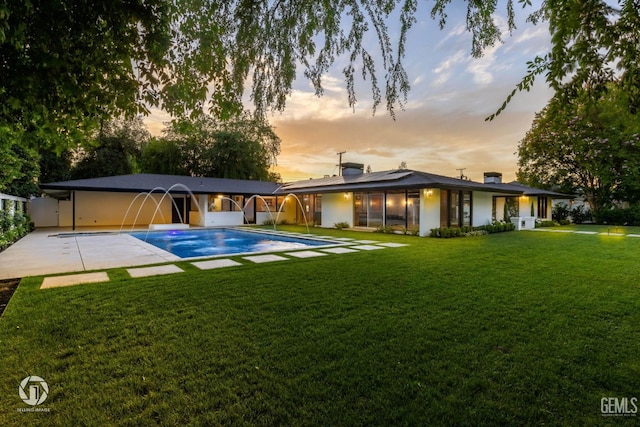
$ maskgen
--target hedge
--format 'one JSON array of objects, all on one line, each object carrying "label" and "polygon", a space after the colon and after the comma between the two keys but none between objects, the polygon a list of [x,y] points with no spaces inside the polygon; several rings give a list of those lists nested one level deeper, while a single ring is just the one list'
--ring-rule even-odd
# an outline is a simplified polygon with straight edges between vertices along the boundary
[{"label": "hedge", "polygon": [[496,223],[473,227],[470,226],[438,228],[431,229],[430,237],[442,238],[463,237],[468,237],[510,231],[515,230],[515,224],[508,222],[496,222]]}]

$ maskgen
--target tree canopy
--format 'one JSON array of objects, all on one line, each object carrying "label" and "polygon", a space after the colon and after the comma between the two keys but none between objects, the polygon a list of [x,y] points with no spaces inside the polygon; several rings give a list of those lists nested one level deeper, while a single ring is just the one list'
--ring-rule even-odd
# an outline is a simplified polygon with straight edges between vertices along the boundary
[{"label": "tree canopy", "polygon": [[585,89],[569,103],[560,96],[554,97],[543,111],[537,114],[532,126],[518,147],[519,163],[518,179],[531,185],[568,192],[583,192],[592,208],[609,207],[615,201],[640,202],[640,124],[635,113],[629,111],[629,93],[622,89],[621,83],[610,83],[600,97],[594,99],[592,93]]},{"label": "tree canopy", "polygon": [[247,115],[231,120],[223,121],[217,120],[207,115],[203,115],[197,119],[188,119],[174,120],[166,131],[163,138],[153,141],[143,148],[141,162],[143,172],[158,173],[169,173],[173,171],[188,175],[236,179],[276,180],[279,178],[268,170],[275,164],[276,158],[280,151],[280,140],[271,127],[264,120]]},{"label": "tree canopy", "polygon": [[598,90],[615,75],[630,92],[629,107],[635,109],[640,101],[640,72],[637,61],[640,48],[640,8],[637,0],[602,1],[598,0],[546,0],[534,6],[530,0],[467,1],[464,7],[447,0],[424,2],[417,0],[270,1],[152,0],[139,1],[109,0],[0,1],[0,120],[20,129],[47,133],[57,145],[101,121],[121,114],[136,115],[153,106],[161,107],[175,116],[198,115],[206,108],[216,117],[225,118],[241,112],[245,86],[250,85],[251,98],[258,114],[273,109],[282,110],[300,69],[320,96],[323,92],[323,77],[339,58],[347,60],[343,72],[350,106],[358,102],[355,85],[358,74],[369,81],[375,109],[383,101],[391,114],[405,103],[410,83],[403,64],[410,29],[420,17],[429,14],[442,28],[447,24],[449,8],[466,7],[466,29],[471,35],[471,56],[481,56],[485,48],[501,41],[504,35],[495,18],[497,14],[507,15],[507,32],[514,30],[516,13],[527,14],[531,23],[548,22],[552,37],[551,51],[530,61],[529,71],[515,90],[528,90],[537,76],[544,73],[549,84],[569,97],[585,83]]}]

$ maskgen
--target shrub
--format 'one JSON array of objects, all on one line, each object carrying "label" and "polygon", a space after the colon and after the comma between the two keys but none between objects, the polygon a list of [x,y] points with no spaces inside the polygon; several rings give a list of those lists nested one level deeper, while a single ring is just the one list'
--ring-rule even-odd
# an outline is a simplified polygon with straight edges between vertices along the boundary
[{"label": "shrub", "polygon": [[376,228],[375,232],[381,233],[385,233],[390,234],[395,233],[395,229],[391,228],[393,227],[382,226],[384,225],[380,225]]},{"label": "shrub", "polygon": [[0,250],[3,250],[7,247],[33,230],[34,226],[27,214],[17,210],[12,216],[7,205],[0,213]]},{"label": "shrub", "polygon": [[336,229],[341,230],[347,228],[350,226],[348,222],[337,222],[339,223],[335,223],[334,226]]},{"label": "shrub", "polygon": [[537,226],[542,227],[553,227],[558,225],[559,224],[554,221],[548,220],[543,220],[538,224],[536,224]]},{"label": "shrub", "polygon": [[471,226],[454,227],[450,228],[435,228],[430,230],[430,237],[442,238],[461,237],[468,237],[486,235],[493,233],[495,233],[515,230],[515,225],[509,222],[508,223],[502,222],[495,222],[495,223],[482,226],[471,227]]},{"label": "shrub", "polygon": [[570,213],[572,219],[574,223],[579,224],[589,221],[593,221],[592,212],[585,208],[583,204],[572,209]]},{"label": "shrub", "polygon": [[564,203],[560,203],[553,207],[552,212],[552,219],[558,221],[567,219],[570,213],[570,210],[568,205]]},{"label": "shrub", "polygon": [[262,225],[268,226],[272,226],[275,225],[275,220],[271,218],[268,218],[263,221]]}]

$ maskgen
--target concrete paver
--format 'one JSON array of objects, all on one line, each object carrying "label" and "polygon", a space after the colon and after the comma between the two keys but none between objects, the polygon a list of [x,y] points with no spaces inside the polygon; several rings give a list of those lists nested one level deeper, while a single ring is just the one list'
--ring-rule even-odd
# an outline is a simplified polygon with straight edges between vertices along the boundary
[{"label": "concrete paver", "polygon": [[384,247],[375,245],[360,245],[356,246],[353,246],[353,248],[360,250],[364,250],[369,251],[373,250],[384,249]]},{"label": "concrete paver", "polygon": [[319,249],[322,250],[320,251],[336,254],[341,254],[359,252],[358,250],[346,247],[336,247],[334,248]]},{"label": "concrete paver", "polygon": [[285,254],[291,256],[298,258],[309,258],[314,257],[325,256],[328,254],[319,252],[311,251],[298,251],[296,252],[289,252]]},{"label": "concrete paver", "polygon": [[251,256],[243,257],[243,259],[256,263],[262,263],[280,261],[288,260],[289,258],[284,257],[277,255],[257,255],[255,256]]},{"label": "concrete paver", "polygon": [[185,272],[176,265],[170,264],[168,265],[164,265],[148,267],[129,268],[127,271],[132,278],[136,278],[153,276],[171,274]]},{"label": "concrete paver", "polygon": [[53,288],[83,284],[105,282],[110,281],[107,272],[94,272],[92,273],[85,273],[69,275],[48,277],[44,278],[40,288],[42,289]]},{"label": "concrete paver", "polygon": [[206,270],[211,269],[229,267],[234,266],[238,266],[243,265],[236,261],[228,259],[215,259],[215,260],[192,262],[191,264],[202,270]]}]

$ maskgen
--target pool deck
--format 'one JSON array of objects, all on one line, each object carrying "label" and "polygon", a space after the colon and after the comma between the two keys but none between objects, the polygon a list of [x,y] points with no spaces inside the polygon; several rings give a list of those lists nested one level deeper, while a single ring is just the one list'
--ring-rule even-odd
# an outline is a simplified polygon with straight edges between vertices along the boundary
[{"label": "pool deck", "polygon": [[[184,259],[127,234],[130,230],[125,230],[122,234],[116,229],[85,228],[73,230],[66,228],[45,228],[36,230],[15,243],[0,254],[0,280],[22,278],[32,276],[44,276],[70,273],[64,277],[47,277],[43,283],[42,288],[66,286],[83,283],[103,282],[109,280],[107,272],[91,273],[86,272],[116,268],[126,268],[131,277],[141,277],[182,272],[176,265],[166,264],[178,261],[194,261],[193,265],[201,269],[208,269],[243,265],[230,259],[206,259],[219,257],[189,258]],[[296,237],[311,237],[327,241],[327,246],[301,250],[295,250],[277,255],[268,253],[252,253],[220,255],[220,257],[234,255],[252,263],[262,263],[349,253],[394,247],[407,246],[406,244],[384,243],[371,240],[361,240],[275,231],[275,233]],[[165,264],[159,266],[147,267],[154,264]],[[147,231],[141,229],[132,231]]]},{"label": "pool deck", "polygon": [[[63,228],[43,228],[34,231],[0,253],[0,280],[42,275],[136,266],[173,262],[181,258],[125,234],[118,234],[115,230],[77,229],[73,231]],[[94,233],[98,230],[98,234],[77,234],[90,231]],[[76,233],[63,237],[57,236],[66,233]]]}]

